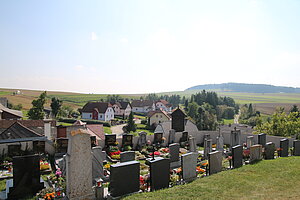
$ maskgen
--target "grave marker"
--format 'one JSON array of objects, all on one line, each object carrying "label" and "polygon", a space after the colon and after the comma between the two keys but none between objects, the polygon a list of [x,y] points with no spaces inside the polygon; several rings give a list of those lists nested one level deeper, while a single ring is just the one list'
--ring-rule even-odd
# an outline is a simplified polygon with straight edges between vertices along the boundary
[{"label": "grave marker", "polygon": [[265,159],[274,159],[274,155],[276,148],[275,149],[275,144],[271,142],[267,142],[269,143],[266,143],[265,150]]},{"label": "grave marker", "polygon": [[242,144],[241,143],[241,130],[236,129],[236,126],[232,132],[231,130],[230,140],[231,142],[230,143],[231,147],[238,145]]},{"label": "grave marker", "polygon": [[92,176],[93,186],[96,182],[96,180],[98,180],[100,178],[104,179],[103,165],[103,161],[105,160],[106,155],[105,151],[102,151],[102,148],[98,146],[99,147],[93,147],[92,150]]},{"label": "grave marker", "polygon": [[171,129],[169,132],[169,139],[168,143],[171,144],[175,142],[175,133],[176,133],[174,129]]},{"label": "grave marker", "polygon": [[209,167],[209,175],[211,175],[222,171],[222,162],[223,158],[222,154],[224,154],[220,151],[217,151],[209,153],[208,159]]},{"label": "grave marker", "polygon": [[258,144],[256,145],[254,145],[250,147],[250,163],[252,163],[258,161],[262,159],[262,145]]},{"label": "grave marker", "polygon": [[108,146],[115,145],[116,141],[116,135],[114,134],[106,134],[105,137],[105,146],[108,147]]},{"label": "grave marker", "polygon": [[281,140],[280,141],[280,150],[281,148],[280,152],[280,156],[283,157],[288,157],[289,153],[289,140],[287,139],[283,139]]},{"label": "grave marker", "polygon": [[189,139],[189,151],[192,152],[197,152],[197,147],[196,142],[194,137],[190,136]]},{"label": "grave marker", "polygon": [[197,176],[196,169],[197,165],[198,153],[190,152],[191,153],[183,154],[181,157],[182,175],[183,180],[187,182],[193,181]]},{"label": "grave marker", "polygon": [[147,160],[147,163],[150,167],[150,181],[151,191],[157,190],[170,187],[169,186],[170,172],[170,160],[168,159],[163,158],[159,157],[157,157],[153,160]]},{"label": "grave marker", "polygon": [[232,148],[232,156],[233,168],[237,168],[242,166],[243,164],[243,147],[241,145],[237,145],[233,147]]},{"label": "grave marker", "polygon": [[265,147],[266,143],[266,134],[264,133],[262,133],[258,135],[258,144],[262,145],[262,147]]},{"label": "grave marker", "polygon": [[293,143],[293,155],[296,156],[300,156],[300,140],[294,140]]},{"label": "grave marker", "polygon": [[247,136],[246,141],[247,147],[248,149],[252,146],[254,145],[254,136]]},{"label": "grave marker", "polygon": [[118,197],[139,191],[140,187],[139,179],[140,177],[140,163],[137,161],[131,161],[129,162],[120,163],[113,165],[111,165],[110,170],[111,171],[110,178],[110,184],[109,189],[112,197]]},{"label": "grave marker", "polygon": [[124,151],[126,152],[121,152],[120,155],[120,162],[124,162],[133,161],[135,160],[135,152],[133,151]]}]

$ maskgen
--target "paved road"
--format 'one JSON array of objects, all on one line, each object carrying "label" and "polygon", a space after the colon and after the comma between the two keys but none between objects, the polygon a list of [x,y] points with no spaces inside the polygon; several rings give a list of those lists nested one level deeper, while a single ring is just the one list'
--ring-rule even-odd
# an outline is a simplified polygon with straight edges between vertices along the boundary
[{"label": "paved road", "polygon": [[122,124],[120,125],[112,126],[111,129],[112,133],[117,135],[117,137],[121,137],[123,133],[124,133],[122,128],[125,126],[126,126],[126,124]]}]

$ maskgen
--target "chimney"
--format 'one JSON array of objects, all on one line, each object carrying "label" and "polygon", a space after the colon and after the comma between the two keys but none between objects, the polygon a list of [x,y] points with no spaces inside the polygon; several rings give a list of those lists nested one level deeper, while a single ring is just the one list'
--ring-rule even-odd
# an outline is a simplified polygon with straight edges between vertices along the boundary
[{"label": "chimney", "polygon": [[51,121],[47,120],[44,120],[44,136],[47,137],[48,140],[51,140],[52,139],[51,134]]}]

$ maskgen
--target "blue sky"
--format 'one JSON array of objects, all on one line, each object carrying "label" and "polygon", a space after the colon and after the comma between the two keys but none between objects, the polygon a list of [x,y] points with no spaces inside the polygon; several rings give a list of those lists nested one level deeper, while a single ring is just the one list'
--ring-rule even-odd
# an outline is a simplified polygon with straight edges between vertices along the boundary
[{"label": "blue sky", "polygon": [[227,82],[260,83],[287,86],[300,87],[300,28],[299,24],[300,16],[300,1],[263,0],[209,1],[192,0],[182,1],[166,1],[162,0],[152,1],[89,1],[41,1],[21,0],[17,1],[1,0],[0,5],[0,87],[65,91],[72,91],[90,93],[141,93],[171,91],[179,91],[198,84],[219,83]]}]

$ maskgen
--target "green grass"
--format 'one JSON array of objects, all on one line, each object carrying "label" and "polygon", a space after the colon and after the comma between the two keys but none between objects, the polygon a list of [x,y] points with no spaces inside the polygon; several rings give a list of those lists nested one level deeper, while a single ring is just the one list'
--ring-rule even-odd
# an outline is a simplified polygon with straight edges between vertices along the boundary
[{"label": "green grass", "polygon": [[112,134],[112,131],[110,127],[107,127],[103,126],[105,134]]},{"label": "green grass", "polygon": [[232,124],[234,123],[234,119],[223,119],[223,121],[225,125]]},{"label": "green grass", "polygon": [[291,157],[287,158],[278,158],[274,160],[264,160],[258,163],[241,167],[237,169],[225,171],[211,176],[198,179],[191,183],[184,185],[148,193],[142,193],[126,197],[125,199],[135,200],[136,199],[180,199],[184,199],[188,200],[193,199],[219,199],[217,200],[227,199],[299,199],[300,195],[299,185],[300,183],[300,157]]},{"label": "green grass", "polygon": [[74,124],[70,123],[62,122],[57,122],[57,125],[68,126],[72,126]]},{"label": "green grass", "polygon": [[4,91],[0,91],[0,96],[9,95],[12,93],[10,92]]},{"label": "green grass", "polygon": [[6,189],[6,180],[4,179],[5,180],[0,180],[0,191],[2,191]]}]

